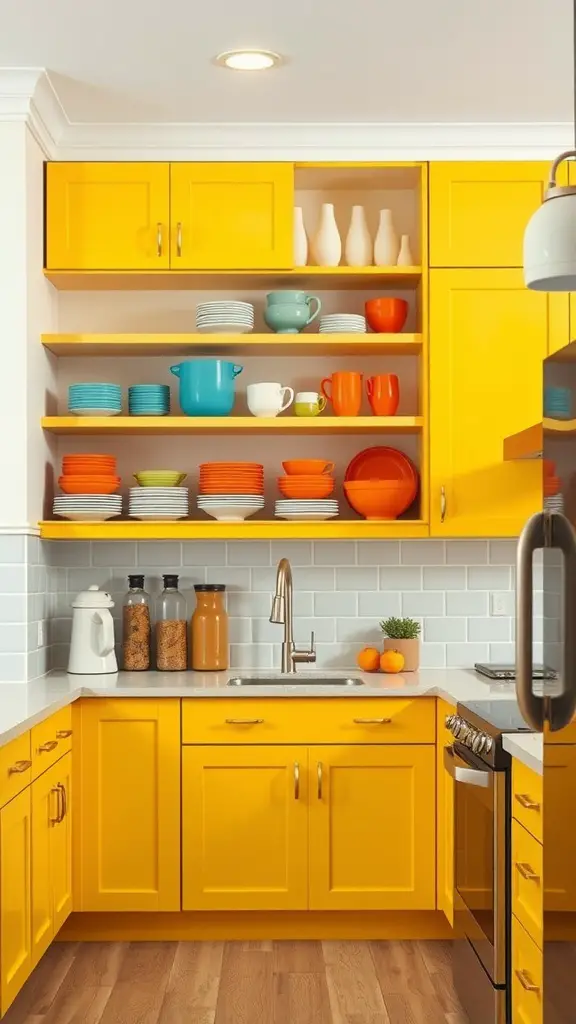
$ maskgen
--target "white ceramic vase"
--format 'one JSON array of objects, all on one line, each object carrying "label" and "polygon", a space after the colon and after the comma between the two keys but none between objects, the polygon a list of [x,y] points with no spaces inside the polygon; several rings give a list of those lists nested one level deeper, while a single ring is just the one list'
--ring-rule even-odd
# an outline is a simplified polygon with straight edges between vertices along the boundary
[{"label": "white ceramic vase", "polygon": [[295,266],[306,266],[308,257],[308,240],[305,228],[303,216],[303,211],[301,207],[295,207],[294,212],[294,218],[293,257]]},{"label": "white ceramic vase", "polygon": [[397,264],[399,249],[399,241],[393,224],[392,213],[390,209],[384,209],[380,211],[380,217],[379,226],[374,245],[374,264],[377,266],[392,266]]},{"label": "white ceramic vase", "polygon": [[405,234],[401,236],[400,248],[397,260],[397,265],[402,266],[414,266],[414,261],[410,246],[409,235]]},{"label": "white ceramic vase", "polygon": [[360,267],[370,265],[372,261],[372,246],[367,224],[364,207],[359,205],[354,205],[352,209],[350,225],[345,243],[345,261],[348,266]]},{"label": "white ceramic vase", "polygon": [[322,207],[317,231],[313,243],[313,252],[315,261],[318,266],[338,266],[342,255],[342,244],[335,217],[334,204],[324,203]]}]

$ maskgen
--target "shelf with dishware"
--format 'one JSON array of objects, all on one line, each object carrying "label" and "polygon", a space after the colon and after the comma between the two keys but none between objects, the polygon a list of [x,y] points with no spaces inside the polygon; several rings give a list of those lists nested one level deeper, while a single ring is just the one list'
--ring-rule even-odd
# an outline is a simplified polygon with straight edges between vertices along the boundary
[{"label": "shelf with dishware", "polygon": [[250,540],[273,539],[386,539],[421,538],[430,536],[427,522],[421,519],[371,520],[358,519],[354,520],[337,519],[317,522],[312,521],[296,522],[292,521],[251,519],[238,523],[219,522],[214,520],[181,520],[173,522],[157,521],[138,522],[131,520],[114,519],[106,522],[79,522],[48,520],[39,522],[40,536],[45,539],[58,540],[222,540],[246,539]]},{"label": "shelf with dishware", "polygon": [[510,461],[542,458],[545,438],[558,441],[573,439],[576,434],[576,419],[562,420],[545,417],[542,421],[505,438],[503,448],[503,456],[505,461]]},{"label": "shelf with dishware", "polygon": [[181,270],[44,270],[44,275],[57,290],[68,291],[170,290],[214,290],[248,288],[261,289],[291,286],[299,288],[318,286],[331,290],[397,287],[401,285],[408,289],[418,288],[423,274],[422,266],[368,266],[362,267],[337,266],[333,267],[306,266],[283,270],[242,270],[226,271],[202,270],[185,271]]},{"label": "shelf with dishware", "polygon": [[84,436],[91,435],[112,436],[133,435],[238,434],[371,434],[378,433],[403,434],[417,434],[423,429],[424,419],[420,416],[336,416],[300,417],[221,416],[169,416],[165,417],[147,416],[63,416],[43,416],[41,423],[43,429],[52,434]]}]

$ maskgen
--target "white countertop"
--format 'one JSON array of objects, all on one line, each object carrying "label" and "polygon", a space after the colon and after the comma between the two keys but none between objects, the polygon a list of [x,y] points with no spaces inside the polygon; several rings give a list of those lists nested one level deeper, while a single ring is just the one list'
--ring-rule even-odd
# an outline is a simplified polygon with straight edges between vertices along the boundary
[{"label": "white countertop", "polygon": [[543,738],[542,734],[506,734],[503,738],[503,746],[512,756],[520,761],[539,774],[543,775]]},{"label": "white countertop", "polygon": [[[120,673],[103,676],[70,675],[63,671],[55,672],[28,684],[0,684],[0,747],[62,707],[82,697],[168,697],[213,698],[224,697],[242,699],[257,697],[311,697],[357,699],[378,696],[439,696],[455,706],[458,701],[511,699],[514,695],[514,684],[498,683],[478,676],[473,670],[451,669],[424,669],[419,672],[391,675],[354,672],[299,672],[299,685],[257,685],[246,687],[228,687],[228,680],[239,675],[259,677],[277,676],[274,672],[173,673],[147,672]],[[361,678],[365,686],[316,685],[313,679],[318,676],[340,678],[346,675]]]}]

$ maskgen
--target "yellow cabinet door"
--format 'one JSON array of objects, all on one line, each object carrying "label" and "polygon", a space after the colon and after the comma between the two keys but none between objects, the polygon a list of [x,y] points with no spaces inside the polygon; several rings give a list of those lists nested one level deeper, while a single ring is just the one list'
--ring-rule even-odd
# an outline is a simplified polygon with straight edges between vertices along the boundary
[{"label": "yellow cabinet door", "polygon": [[32,968],[31,941],[31,796],[29,786],[0,810],[0,1011],[4,1014],[25,982]]},{"label": "yellow cabinet door", "polygon": [[543,1004],[543,954],[518,919],[512,914],[512,1024],[543,1024],[544,1019]]},{"label": "yellow cabinet door", "polygon": [[59,821],[51,832],[51,858],[52,904],[54,931],[55,936],[73,909],[72,862],[72,829],[73,825],[72,810],[72,753],[67,753],[54,767],[57,787],[59,791]]},{"label": "yellow cabinet door", "polygon": [[433,270],[430,275],[430,419],[431,533],[436,536],[517,536],[529,515],[541,509],[541,467],[537,461],[503,462],[503,438],[539,421],[542,417],[543,361],[554,338],[568,336],[568,305],[566,296],[527,291],[521,270]]},{"label": "yellow cabinet door", "polygon": [[71,820],[71,753],[68,753],[34,781],[31,788],[32,824],[32,962],[35,966],[72,910],[72,843]]},{"label": "yellow cabinet door", "polygon": [[76,813],[79,817],[80,842],[77,848],[80,873],[79,891],[80,910],[159,911],[180,910],[180,701],[176,699],[141,699],[86,699],[81,707],[80,790]]},{"label": "yellow cabinet door", "polygon": [[434,267],[522,267],[524,230],[532,214],[542,204],[548,180],[551,162],[467,162],[432,162],[429,169],[430,251],[430,265]]},{"label": "yellow cabinet door", "polygon": [[313,784],[310,796],[310,910],[428,910],[436,907],[435,747],[431,745],[383,745],[367,747],[339,746],[315,747],[310,749],[310,772]]},{"label": "yellow cabinet door", "polygon": [[171,269],[272,269],[291,268],[293,264],[294,169],[291,163],[199,163],[172,163],[170,169],[171,193]]},{"label": "yellow cabinet door", "polygon": [[229,746],[185,746],[182,751],[183,807],[183,843],[182,866],[184,910],[303,910],[308,906],[308,813],[307,748],[296,746]]},{"label": "yellow cabinet door", "polygon": [[48,269],[79,270],[151,270],[168,269],[170,248],[169,225],[170,172],[168,163],[90,162],[59,163],[51,162],[46,165],[46,264]]},{"label": "yellow cabinet door", "polygon": [[545,743],[545,764],[543,798],[544,852],[544,907],[546,912],[576,912],[576,873],[573,868],[576,863],[576,831],[571,823],[566,822],[566,793],[574,792],[576,785],[576,745],[557,745]]},{"label": "yellow cabinet door", "polygon": [[445,724],[446,715],[455,714],[455,707],[442,700],[437,699],[437,745],[436,749],[437,795],[437,908],[444,913],[451,926],[454,922],[454,800],[455,782],[444,766],[444,747],[452,745],[453,738]]}]

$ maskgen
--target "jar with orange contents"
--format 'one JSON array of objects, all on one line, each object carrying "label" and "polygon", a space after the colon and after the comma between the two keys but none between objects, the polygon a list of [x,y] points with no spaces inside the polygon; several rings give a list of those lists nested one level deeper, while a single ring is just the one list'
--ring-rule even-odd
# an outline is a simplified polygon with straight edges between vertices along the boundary
[{"label": "jar with orange contents", "polygon": [[197,671],[222,671],[229,667],[228,617],[223,600],[226,585],[218,584],[199,584],[194,587],[197,603],[191,621],[192,668]]}]

